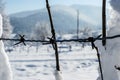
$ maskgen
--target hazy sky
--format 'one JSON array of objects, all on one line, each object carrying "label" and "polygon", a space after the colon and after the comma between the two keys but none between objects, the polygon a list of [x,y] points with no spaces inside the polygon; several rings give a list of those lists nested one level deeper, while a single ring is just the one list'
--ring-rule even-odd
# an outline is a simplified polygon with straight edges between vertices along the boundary
[{"label": "hazy sky", "polygon": [[[6,12],[10,14],[10,13],[14,13],[23,11],[32,10],[39,9],[45,7],[45,0],[5,0],[6,4]],[[55,5],[59,4],[66,5],[79,4],[84,5],[88,5],[101,6],[102,4],[102,0],[49,0],[50,5]]]}]

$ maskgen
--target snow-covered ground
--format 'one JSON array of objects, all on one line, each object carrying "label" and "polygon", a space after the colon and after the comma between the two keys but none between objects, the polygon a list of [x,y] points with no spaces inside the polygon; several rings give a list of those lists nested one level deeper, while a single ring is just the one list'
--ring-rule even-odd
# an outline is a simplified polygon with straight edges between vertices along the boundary
[{"label": "snow-covered ground", "polygon": [[[55,62],[55,60],[54,51],[50,45],[42,45],[38,48],[38,52],[36,52],[36,48],[34,47],[25,46],[19,47],[15,47],[13,51],[14,52],[7,53],[10,59],[10,61],[12,68],[14,80],[55,80],[54,72],[56,67]],[[71,50],[68,49],[70,48],[63,45],[59,45],[61,49],[59,49],[60,62],[60,66],[62,74],[63,80],[96,80],[98,76],[98,72],[97,67],[98,69],[98,63],[96,53],[96,51],[91,49],[91,47],[87,46],[84,48],[82,48],[78,45],[73,44]]]}]

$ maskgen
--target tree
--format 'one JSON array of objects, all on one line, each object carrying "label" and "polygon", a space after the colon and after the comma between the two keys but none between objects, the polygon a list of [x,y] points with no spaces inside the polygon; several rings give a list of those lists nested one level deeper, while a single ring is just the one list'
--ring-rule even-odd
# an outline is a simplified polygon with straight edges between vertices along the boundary
[{"label": "tree", "polygon": [[3,16],[3,37],[6,38],[7,36],[7,38],[11,37],[11,36],[13,29],[10,23],[9,18],[8,16],[4,15]]},{"label": "tree", "polygon": [[45,40],[46,38],[46,37],[50,36],[50,28],[48,23],[44,22],[37,22],[34,29],[32,33],[32,38],[39,40]]},{"label": "tree", "polygon": [[82,38],[85,38],[92,37],[92,29],[89,27],[85,27],[83,28],[85,29],[81,30],[82,34]]},{"label": "tree", "polygon": [[[92,37],[92,29],[89,27],[84,27],[83,30],[80,30],[81,34],[82,32],[81,38],[84,39],[90,37]],[[84,43],[83,41],[82,46],[83,48],[85,45],[89,45],[91,43]]]},{"label": "tree", "polygon": [[[45,40],[49,35],[50,37],[50,27],[48,23],[44,22],[37,22],[34,29],[32,33],[32,39],[39,40]],[[35,46],[36,46],[36,52],[38,52],[39,46],[38,42]]]},{"label": "tree", "polygon": [[0,0],[0,14],[2,15],[3,19],[3,36],[1,36],[5,38],[8,37],[6,38],[10,37],[11,34],[13,29],[10,23],[9,17],[6,15],[5,10],[5,2],[4,4],[3,0]]}]

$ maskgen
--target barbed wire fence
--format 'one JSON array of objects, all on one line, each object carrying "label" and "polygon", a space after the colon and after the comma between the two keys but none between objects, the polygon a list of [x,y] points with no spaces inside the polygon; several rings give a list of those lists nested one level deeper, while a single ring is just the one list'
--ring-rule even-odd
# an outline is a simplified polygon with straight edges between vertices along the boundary
[{"label": "barbed wire fence", "polygon": [[63,42],[80,42],[80,43],[82,42],[87,43],[85,42],[90,42],[91,44],[92,49],[95,49],[96,50],[99,63],[99,66],[101,74],[101,79],[103,80],[103,77],[102,68],[100,56],[98,48],[94,43],[94,42],[98,40],[101,41],[102,41],[103,46],[107,45],[106,44],[106,40],[112,40],[110,39],[120,38],[120,37],[119,33],[118,35],[110,36],[106,36],[106,18],[105,20],[106,15],[104,14],[106,14],[105,10],[106,10],[105,8],[106,4],[106,0],[103,0],[103,17],[102,15],[103,21],[102,19],[103,23],[103,26],[102,35],[98,35],[97,37],[90,37],[82,39],[78,38],[77,39],[73,39],[65,40],[66,39],[61,40],[57,40],[56,38],[55,31],[53,23],[51,14],[50,9],[49,3],[48,0],[46,0],[46,9],[47,7],[50,22],[51,28],[52,37],[50,37],[52,38],[48,37],[48,40],[39,40],[25,39],[25,35],[20,35],[19,33],[19,37],[18,39],[14,39],[13,37],[13,39],[9,38],[0,38],[0,40],[7,41],[14,41],[17,43],[13,45],[17,45],[22,44],[26,46],[26,42],[30,42],[32,43],[34,42],[39,43],[43,43],[41,44],[46,45],[50,44],[52,45],[54,50],[55,50],[56,64],[56,70],[60,71],[59,63],[59,59],[58,48],[57,43],[60,42],[60,43]]},{"label": "barbed wire fence", "polygon": [[[45,45],[50,44],[52,44],[54,42],[93,42],[89,39],[92,38],[93,38],[93,40],[97,41],[98,40],[102,40],[107,39],[107,40],[111,39],[120,38],[120,35],[115,35],[113,36],[109,36],[105,38],[101,38],[101,37],[98,38],[90,37],[82,39],[81,38],[77,39],[73,39],[65,40],[67,39],[59,40],[54,41],[52,38],[48,38],[48,40],[38,40],[30,39],[26,39],[23,37],[19,37],[19,39],[11,38],[0,38],[0,40],[7,41],[11,41],[20,42],[19,45],[20,43],[33,42],[38,42],[43,44],[43,45],[47,44]],[[16,45],[17,45],[17,44],[13,44]],[[99,36],[101,36],[100,34]]]},{"label": "barbed wire fence", "polygon": [[[25,40],[24,35],[18,35],[21,37],[19,39],[15,39],[5,38],[0,38],[0,40],[7,41],[13,41],[17,42],[17,43],[13,45],[17,45],[22,44],[26,46],[26,42],[32,42],[30,43],[34,42],[41,43],[44,45],[52,44],[54,50],[56,50],[55,46],[53,45],[56,43],[61,42],[59,43],[64,42],[80,42],[81,43],[82,42],[87,43],[85,42],[90,42],[91,43],[92,49],[96,49],[97,53],[98,60],[99,62],[100,71],[103,76],[102,69],[102,68],[100,56],[99,52],[98,47],[95,46],[94,42],[98,40],[101,41],[106,39],[109,40],[117,38],[120,38],[120,35],[116,35],[107,37],[105,38],[101,38],[102,35],[97,36],[99,37],[93,38],[95,37],[90,37],[83,39],[76,39],[62,40],[55,40],[52,38],[48,38],[48,40],[32,40],[26,39]],[[60,71],[59,62],[58,64],[59,60],[59,56],[57,56],[56,63],[57,64],[56,68],[59,72]]]}]

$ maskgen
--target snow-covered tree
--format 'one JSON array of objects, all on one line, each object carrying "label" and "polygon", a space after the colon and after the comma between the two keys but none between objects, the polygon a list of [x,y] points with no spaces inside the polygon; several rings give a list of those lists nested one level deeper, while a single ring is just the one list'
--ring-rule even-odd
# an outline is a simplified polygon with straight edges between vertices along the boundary
[{"label": "snow-covered tree", "polygon": [[6,38],[11,37],[12,31],[13,29],[10,23],[9,18],[8,16],[4,15],[3,16],[3,34],[4,32],[3,37],[8,37]]},{"label": "snow-covered tree", "polygon": [[43,22],[40,22],[36,23],[36,24],[32,34],[32,38],[39,40],[45,40],[47,36],[48,37],[50,34],[50,28],[48,23]]},{"label": "snow-covered tree", "polygon": [[[80,33],[83,34],[79,37],[83,39],[90,37],[92,37],[92,29],[88,27],[84,27],[84,28],[80,30]],[[84,45],[89,45],[91,43],[82,43],[82,47],[86,46]]]},{"label": "snow-covered tree", "polygon": [[0,0],[0,13],[2,14],[4,12],[5,6],[5,2],[4,4],[3,0]]},{"label": "snow-covered tree", "polygon": [[5,11],[5,4],[3,0],[0,0],[0,14],[2,15],[3,19],[3,34],[4,32],[3,37],[10,37],[13,29],[10,23],[9,18],[6,14]]},{"label": "snow-covered tree", "polygon": [[81,30],[80,31],[82,34],[82,36],[80,37],[85,38],[92,37],[92,29],[88,27],[85,27]]},{"label": "snow-covered tree", "polygon": [[[10,64],[8,58],[7,54],[5,52],[4,45],[2,41],[0,41],[0,80],[12,80],[12,76]],[[2,35],[3,30],[2,27],[3,29],[2,23],[3,25],[2,17],[0,14],[0,38]]]}]

